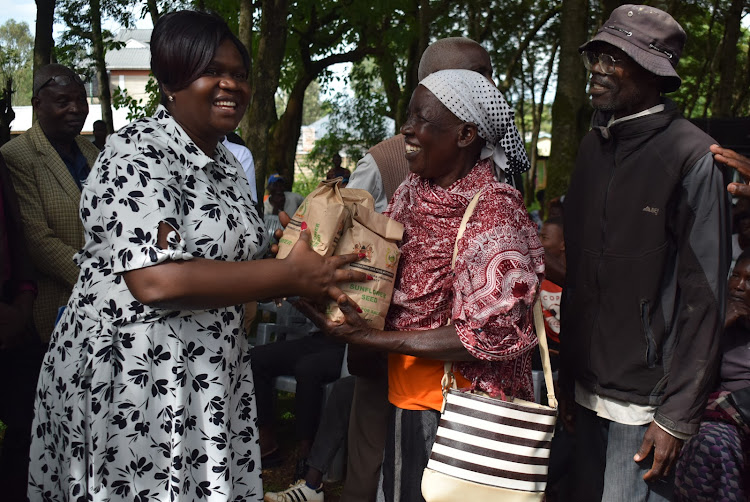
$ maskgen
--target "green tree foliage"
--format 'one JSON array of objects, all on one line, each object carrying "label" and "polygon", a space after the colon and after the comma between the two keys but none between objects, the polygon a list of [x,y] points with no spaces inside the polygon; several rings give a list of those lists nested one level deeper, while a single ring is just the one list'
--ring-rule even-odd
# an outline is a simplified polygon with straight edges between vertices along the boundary
[{"label": "green tree foliage", "polygon": [[[97,84],[102,111],[102,119],[107,125],[109,132],[113,132],[112,107],[111,93],[105,60],[106,51],[121,46],[114,41],[112,33],[102,28],[103,21],[111,20],[123,27],[130,27],[133,23],[133,6],[129,0],[58,0],[56,12],[67,27],[61,38],[61,50],[56,50],[59,61],[72,53],[76,55],[77,61],[70,62],[87,66],[87,76],[94,78]],[[85,59],[79,59],[83,50],[89,56]]]},{"label": "green tree foliage", "polygon": [[321,101],[321,93],[322,89],[318,80],[314,80],[308,87],[305,92],[303,104],[303,117],[302,122],[304,126],[314,122],[331,112],[332,108],[331,103],[327,101]]},{"label": "green tree foliage", "polygon": [[[594,33],[613,8],[626,2],[615,0],[472,0],[383,0],[379,2],[327,0],[195,0],[191,5],[221,13],[247,46],[252,56],[251,73],[252,102],[240,129],[255,157],[259,184],[263,184],[268,173],[279,172],[293,178],[296,149],[302,123],[308,123],[327,110],[314,86],[326,87],[334,77],[329,68],[340,62],[353,63],[353,97],[339,98],[331,105],[333,123],[347,126],[333,130],[341,150],[361,151],[377,140],[375,117],[390,116],[399,128],[405,117],[406,106],[417,81],[417,67],[421,54],[430,42],[448,36],[469,36],[484,45],[490,52],[498,85],[516,112],[518,126],[525,131],[541,133],[551,128],[553,145],[548,171],[548,194],[550,198],[565,192],[580,138],[586,132],[591,111],[586,95],[586,76],[577,54],[577,47]],[[748,0],[666,0],[645,2],[667,10],[687,29],[689,40],[678,69],[685,83],[672,97],[689,117],[699,117],[720,113],[738,116],[750,113],[750,61],[747,30],[738,21],[748,10]],[[86,48],[90,30],[90,3],[82,0],[61,0],[57,10],[71,28],[64,41]],[[162,0],[129,0],[130,7],[118,11],[128,0],[95,0],[101,3],[101,16],[108,17],[140,10],[141,16],[150,15],[154,20],[166,10],[184,7],[185,3]],[[325,158],[337,147],[332,136],[330,144],[320,144],[321,158]],[[141,110],[147,103],[127,103],[132,110]],[[551,110],[551,126],[543,119]],[[277,110],[275,97],[281,97]]]},{"label": "green tree foliage", "polygon": [[331,159],[334,154],[342,152],[351,159],[357,160],[362,157],[369,147],[376,144],[390,136],[392,122],[387,117],[388,108],[385,95],[375,76],[379,69],[372,60],[365,60],[354,65],[351,72],[351,86],[355,95],[351,96],[346,93],[339,93],[333,101],[332,110],[329,116],[328,131],[322,138],[317,139],[315,146],[307,157],[306,164],[319,176],[323,176],[331,166]]},{"label": "green tree foliage", "polygon": [[[253,101],[247,116],[241,127],[244,136],[255,157],[259,184],[269,172],[279,172],[292,178],[296,149],[303,117],[305,91],[313,81],[319,80],[323,86],[331,76],[329,69],[334,64],[358,61],[373,51],[374,40],[381,35],[377,32],[378,20],[382,18],[390,0],[380,3],[323,1],[303,0],[292,2],[281,0],[261,0],[252,13],[242,23],[252,23],[254,36],[248,43],[252,47],[253,59],[252,77]],[[287,98],[283,112],[277,115],[272,99],[279,88]]]},{"label": "green tree foliage", "polygon": [[53,62],[53,50],[54,46],[53,33],[54,13],[56,0],[35,0],[37,9],[34,46],[34,55],[33,59],[34,75],[40,66]]},{"label": "green tree foliage", "polygon": [[[683,26],[688,34],[688,41],[677,69],[684,82],[678,91],[669,96],[678,103],[686,116],[693,118],[704,117],[713,117],[717,110],[715,106],[720,99],[726,103],[726,97],[722,98],[722,94],[730,97],[728,108],[718,112],[722,116],[747,116],[750,112],[750,63],[748,52],[750,33],[747,28],[739,28],[736,42],[725,41],[726,27],[739,25],[742,9],[738,9],[737,2],[729,0],[716,0],[708,1],[695,0],[688,2],[677,2],[671,12]],[[728,58],[734,58],[734,67],[727,69]],[[745,2],[744,11],[750,10],[750,2]]]},{"label": "green tree foliage", "polygon": [[546,192],[546,201],[566,193],[575,162],[579,142],[586,131],[591,110],[585,97],[586,75],[577,52],[578,46],[589,38],[592,31],[587,0],[563,0],[560,22],[560,57],[558,66],[556,94],[552,109],[552,140]]},{"label": "green tree foliage", "polygon": [[149,99],[140,98],[136,100],[125,91],[117,87],[114,91],[112,97],[112,105],[117,109],[124,108],[128,109],[127,118],[130,121],[143,117],[153,116],[160,101],[160,94],[157,82],[151,73],[145,89]]},{"label": "green tree foliage", "polygon": [[0,26],[0,69],[4,82],[11,77],[13,81],[13,93],[11,102],[13,106],[19,106],[30,105],[33,81],[33,56],[34,40],[30,32],[28,24],[10,19]]}]

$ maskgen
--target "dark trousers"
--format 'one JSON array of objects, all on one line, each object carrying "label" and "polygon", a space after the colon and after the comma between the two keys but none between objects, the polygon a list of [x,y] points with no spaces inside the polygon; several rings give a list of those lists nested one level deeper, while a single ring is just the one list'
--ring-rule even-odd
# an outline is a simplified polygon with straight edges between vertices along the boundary
[{"label": "dark trousers", "polygon": [[33,407],[38,376],[45,348],[39,341],[16,348],[0,351],[0,419],[7,427],[1,447],[0,460],[0,498],[8,502],[25,501],[28,483],[29,453],[34,413]]},{"label": "dark trousers", "polygon": [[340,448],[346,444],[346,434],[350,418],[352,401],[355,383],[355,377],[349,376],[336,380],[333,384],[331,391],[326,402],[318,430],[307,461],[308,466],[312,467],[323,473],[330,473],[329,469]]},{"label": "dark trousers", "polygon": [[341,496],[341,502],[376,502],[389,420],[392,406],[388,400],[388,376],[384,374],[380,377],[363,377],[357,376],[355,385],[348,431],[347,475]]},{"label": "dark trousers", "polygon": [[273,405],[275,392],[273,378],[283,375],[293,375],[297,381],[295,397],[295,416],[297,435],[297,440],[314,440],[321,413],[324,385],[334,381],[340,377],[345,345],[327,338],[320,333],[298,339],[278,342],[254,347],[250,353],[256,396],[259,426],[272,425],[275,421]]},{"label": "dark trousers", "polygon": [[423,472],[428,462],[432,447],[434,443],[440,418],[440,412],[433,410],[406,410],[391,405],[391,417],[388,428],[383,465],[383,490],[386,502],[424,502],[421,490]]}]

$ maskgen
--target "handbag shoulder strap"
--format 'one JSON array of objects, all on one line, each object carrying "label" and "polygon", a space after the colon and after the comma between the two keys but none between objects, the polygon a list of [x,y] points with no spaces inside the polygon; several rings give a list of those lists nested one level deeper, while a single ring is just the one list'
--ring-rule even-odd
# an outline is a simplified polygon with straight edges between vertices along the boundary
[{"label": "handbag shoulder strap", "polygon": [[534,304],[533,313],[534,321],[538,342],[546,387],[549,406],[556,409],[558,405],[555,394],[554,385],[547,341],[546,330],[541,304],[540,296]]},{"label": "handbag shoulder strap", "polygon": [[[538,340],[545,383],[547,390],[548,405],[552,408],[557,409],[558,405],[555,392],[546,333],[540,299],[536,300],[533,309],[534,322]],[[457,385],[452,370],[453,363],[447,360],[444,364],[444,374],[441,382],[443,395],[444,398],[441,412],[444,411],[445,403],[445,398],[450,388],[456,389]]]},{"label": "handbag shoulder strap", "polygon": [[[533,308],[534,323],[536,332],[539,342],[539,346],[545,381],[549,406],[556,409],[558,406],[554,390],[554,384],[553,380],[545,327],[540,298],[537,298]],[[451,264],[451,268],[454,269],[458,251],[458,242],[462,238],[469,220],[473,213],[483,191],[479,190],[473,197],[466,209],[460,225],[454,246],[454,250]],[[443,409],[445,405],[445,397],[449,388],[456,388],[455,378],[452,371],[452,362],[446,361],[444,365],[444,375],[441,382],[444,396]]]},{"label": "handbag shoulder strap", "polygon": [[454,245],[454,249],[451,264],[451,269],[455,269],[455,264],[458,252],[458,241],[462,238],[469,220],[473,213],[483,192],[483,190],[481,190],[474,195],[466,209],[460,225]]},{"label": "handbag shoulder strap", "polygon": [[[462,238],[469,220],[475,209],[479,199],[484,190],[479,190],[473,197],[468,205],[462,218],[454,245],[454,249],[451,264],[451,269],[455,269],[455,264],[458,252],[458,241]],[[450,388],[457,388],[456,382],[452,370],[453,363],[450,361],[444,361],[444,374],[441,382],[443,397],[443,403],[440,412],[444,411],[445,404],[445,400],[447,393]],[[451,323],[449,318],[448,325]]]}]

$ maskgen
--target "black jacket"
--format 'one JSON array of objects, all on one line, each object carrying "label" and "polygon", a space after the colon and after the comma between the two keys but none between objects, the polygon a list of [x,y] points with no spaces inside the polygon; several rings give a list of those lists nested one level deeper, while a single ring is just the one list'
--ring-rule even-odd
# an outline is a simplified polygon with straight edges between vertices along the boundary
[{"label": "black jacket", "polygon": [[667,102],[665,111],[615,124],[609,129],[602,127],[609,117],[598,112],[594,118],[595,127],[583,139],[564,208],[567,272],[562,305],[561,351],[564,372],[595,393],[641,405],[658,405],[656,420],[670,430],[689,434],[696,433],[708,392],[712,388],[718,361],[718,340],[723,327],[726,281],[729,258],[729,228],[728,199],[723,171],[714,164],[709,148],[714,140],[681,116],[673,103]]}]

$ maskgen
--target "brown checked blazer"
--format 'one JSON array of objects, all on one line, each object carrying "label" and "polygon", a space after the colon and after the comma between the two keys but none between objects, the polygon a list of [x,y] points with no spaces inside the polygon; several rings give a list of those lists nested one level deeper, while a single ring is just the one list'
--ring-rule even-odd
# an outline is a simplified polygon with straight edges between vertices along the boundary
[{"label": "brown checked blazer", "polygon": [[[72,257],[83,247],[84,241],[83,229],[79,214],[80,191],[63,161],[44,134],[37,121],[30,130],[2,146],[0,150],[8,166],[18,198],[26,237],[32,261],[37,271],[38,296],[34,306],[34,320],[39,334],[44,343],[49,340],[58,308],[66,305],[78,276],[79,270]],[[93,143],[78,135],[76,142],[91,168],[99,152]]]}]

